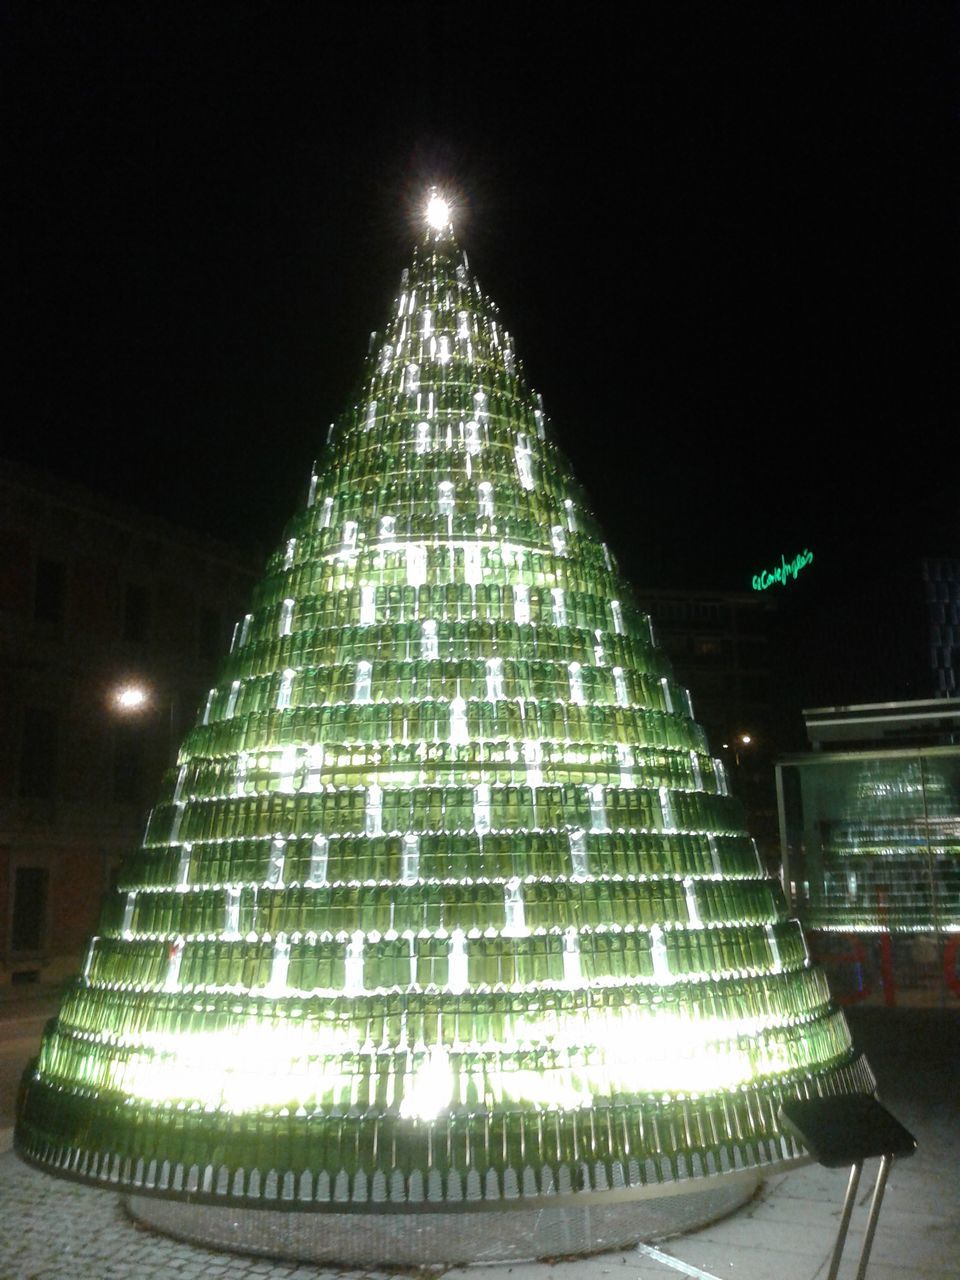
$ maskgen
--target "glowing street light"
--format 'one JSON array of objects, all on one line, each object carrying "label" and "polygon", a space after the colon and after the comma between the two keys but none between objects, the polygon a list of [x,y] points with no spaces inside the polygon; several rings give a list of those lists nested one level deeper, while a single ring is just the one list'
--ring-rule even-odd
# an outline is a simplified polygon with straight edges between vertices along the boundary
[{"label": "glowing street light", "polygon": [[109,706],[123,716],[138,716],[144,712],[145,722],[154,720],[159,713],[168,712],[166,754],[175,757],[178,740],[178,723],[179,695],[175,689],[166,694],[148,685],[130,683],[117,686],[111,692],[108,699]]},{"label": "glowing street light", "polygon": [[148,700],[147,692],[142,686],[130,685],[117,690],[114,695],[115,704],[123,711],[130,711],[142,708]]},{"label": "glowing street light", "polygon": [[733,740],[733,746],[735,762],[739,767],[741,761],[741,751],[750,746],[754,741],[753,736],[749,733],[743,732],[736,735]]}]

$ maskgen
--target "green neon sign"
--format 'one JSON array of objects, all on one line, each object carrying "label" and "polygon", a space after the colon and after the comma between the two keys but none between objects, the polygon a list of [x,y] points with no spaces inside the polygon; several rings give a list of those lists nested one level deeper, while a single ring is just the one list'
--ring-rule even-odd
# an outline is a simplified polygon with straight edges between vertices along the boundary
[{"label": "green neon sign", "polygon": [[775,567],[772,571],[764,570],[759,574],[754,575],[752,579],[752,586],[754,590],[765,590],[776,583],[786,585],[791,579],[796,580],[799,572],[813,561],[813,552],[806,548],[788,563],[781,554],[781,566]]}]

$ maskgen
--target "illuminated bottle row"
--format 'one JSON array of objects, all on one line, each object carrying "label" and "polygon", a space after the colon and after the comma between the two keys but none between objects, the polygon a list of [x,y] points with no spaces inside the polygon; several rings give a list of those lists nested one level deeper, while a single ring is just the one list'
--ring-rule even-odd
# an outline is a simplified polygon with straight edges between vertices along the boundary
[{"label": "illuminated bottle row", "polygon": [[[727,796],[690,792],[613,788],[599,784],[577,788],[534,788],[483,784],[459,789],[458,803],[444,808],[450,788],[382,788],[383,816],[372,830],[369,788],[346,788],[330,792],[292,795],[280,792],[259,797],[233,798],[159,805],[153,810],[144,843],[148,846],[251,836],[280,836],[456,832],[474,829],[484,834],[508,831],[562,830],[558,823],[564,816],[574,829],[650,832],[667,831],[734,833],[741,829],[743,815],[738,802]],[[550,807],[562,796],[570,801],[563,814]]]},{"label": "illuminated bottle row", "polygon": [[[497,1047],[496,1036],[509,1030],[491,1021],[485,1042],[471,1051],[468,1041],[451,1048],[409,1043],[368,1045],[345,1064],[335,1042],[324,1044],[324,1037],[302,1020],[285,1019],[280,1026],[264,1027],[278,1038],[276,1061],[278,1080],[272,1089],[277,1110],[309,1109],[320,1122],[324,1112],[355,1109],[375,1114],[392,1108],[402,1095],[404,1079],[413,1071],[438,1082],[448,1076],[457,1083],[450,1100],[451,1111],[463,1113],[492,1100],[504,1107],[509,1128],[517,1127],[527,1071],[534,1070],[542,1079],[543,1093],[585,1091],[605,1083],[613,1106],[631,1102],[630,1090],[617,1088],[619,1081],[630,1076],[631,1047],[627,1035],[641,1027],[644,1015],[627,1007],[607,1019],[607,1031],[622,1031],[591,1050],[562,1044],[563,1017],[558,1018],[557,1046],[542,1054],[525,1049],[507,1055]],[[185,1016],[157,1044],[129,1047],[124,1052],[82,1034],[59,1031],[46,1040],[40,1065],[52,1081],[80,1078],[85,1087],[100,1090],[147,1085],[165,1070],[172,1074],[177,1103],[201,1102],[203,1064],[194,1061],[195,1078],[177,1062],[177,1042],[195,1031],[228,1045],[233,1030],[216,1026],[216,1005],[201,1010],[205,1018]],[[804,1072],[823,1051],[837,1055],[850,1045],[841,1015],[827,1015],[807,1039],[795,1036],[790,1023],[760,1031],[750,1038],[719,1034],[708,1047],[719,1064],[728,1071],[761,1075],[775,1063],[780,1071]],[[245,1088],[241,1072],[225,1082],[223,1101],[228,1104]],[[660,1061],[653,1076],[667,1080],[669,1063]]]},{"label": "illuminated bottle row", "polygon": [[[566,663],[495,658],[486,660],[392,662],[378,660],[291,669],[233,682],[215,694],[206,713],[207,723],[268,710],[331,705],[338,703],[403,702],[411,704],[430,700],[462,698],[468,702],[512,700],[567,701],[569,705],[617,705],[664,711],[684,704],[684,691],[668,678],[629,669],[586,666],[576,662]],[[489,696],[494,683],[497,695]]]},{"label": "illuminated bottle row", "polygon": [[224,671],[232,678],[242,678],[289,667],[317,664],[320,658],[335,653],[335,665],[357,661],[434,662],[461,664],[469,670],[469,663],[494,659],[515,662],[561,662],[612,668],[634,668],[639,672],[669,677],[670,670],[662,655],[648,641],[602,631],[475,619],[458,622],[430,619],[408,623],[377,622],[377,591],[360,591],[359,610],[368,617],[363,626],[313,629],[281,636],[275,624],[254,635],[252,625],[241,629],[242,640],[233,651]]},{"label": "illuminated bottle row", "polygon": [[[318,631],[384,623],[468,623],[472,621],[505,622],[586,629],[594,632],[644,634],[649,627],[633,623],[630,603],[575,589],[567,589],[558,597],[553,587],[513,585],[505,589],[494,584],[406,583],[382,586],[375,581],[365,586],[338,586],[302,599],[299,633],[306,640]],[[238,625],[237,642],[242,648],[249,638],[285,639],[280,633],[284,621],[283,602],[290,598],[287,583],[280,581],[260,603],[260,613],[247,615]],[[336,576],[344,583],[358,576],[341,569]],[[327,636],[327,652],[335,652],[334,637]],[[411,576],[421,575],[416,562]],[[290,633],[293,637],[293,613],[290,614]]]},{"label": "illuminated bottle row", "polygon": [[[448,761],[461,765],[507,763],[525,738],[541,740],[544,759],[560,762],[581,752],[581,764],[588,768],[606,758],[593,752],[608,746],[615,754],[621,746],[637,746],[640,754],[675,749],[706,754],[706,740],[701,727],[688,718],[663,711],[606,705],[584,706],[551,699],[536,703],[502,700],[465,707],[466,716],[476,724],[476,736],[464,743],[450,743],[451,711],[448,699],[415,703],[343,704],[322,707],[259,712],[196,726],[189,734],[180,759],[185,763],[197,757],[215,758],[299,744],[309,747],[318,733],[329,769],[350,764],[350,759],[340,759],[341,748],[361,744],[397,744],[413,753],[395,757],[421,769]],[[174,770],[166,779],[165,792],[172,795],[180,773]]]},{"label": "illuminated bottle row", "polygon": [[[489,542],[483,562],[494,572],[518,567],[516,551],[529,552],[529,573],[557,571],[556,557],[570,557],[572,570],[581,572],[592,564],[601,569],[604,559],[590,518],[574,498],[561,496],[568,487],[559,479],[556,494],[514,492],[508,485],[512,463],[483,454],[467,468],[460,452],[460,470],[433,456],[424,465],[434,473],[412,484],[388,484],[379,488],[373,504],[355,492],[366,480],[355,468],[350,476],[342,475],[343,490],[331,505],[321,507],[295,527],[299,532],[288,539],[283,553],[270,561],[266,583],[277,573],[286,573],[289,584],[307,590],[325,558],[366,547],[370,552],[401,552],[405,543],[432,540],[433,535]],[[504,556],[503,541],[515,544],[509,560]],[[439,549],[431,557],[433,564],[443,563]]]},{"label": "illuminated bottle row", "polygon": [[[467,988],[477,997],[490,992],[483,1016],[523,990],[574,989],[583,985],[620,987],[708,980],[714,982],[780,972],[804,963],[806,952],[786,924],[777,926],[732,926],[713,929],[613,930],[514,937],[464,937],[457,931],[357,939],[355,933],[334,937],[283,933],[226,940],[135,939],[140,962],[132,967],[129,950],[118,939],[97,938],[88,960],[88,981],[95,986],[120,985],[133,990],[251,993],[301,997],[432,990],[444,993],[444,1004]],[[240,925],[253,921],[255,909],[250,901],[241,908]],[[581,1042],[589,1044],[591,1038],[580,1031]],[[751,1007],[746,998],[738,1016]]]},{"label": "illuminated bottle row", "polygon": [[699,926],[712,923],[775,923],[779,905],[766,881],[658,880],[575,880],[522,882],[513,876],[507,881],[428,884],[415,881],[376,885],[304,886],[233,886],[195,891],[182,895],[176,891],[129,890],[126,900],[116,897],[104,913],[100,926],[104,934],[160,936],[307,932],[322,918],[326,932],[414,932],[442,930],[500,932],[514,936],[540,930],[564,930],[572,918],[582,925],[654,926],[659,923]]},{"label": "illuminated bottle row", "polygon": [[[448,786],[439,801],[443,816],[440,829],[463,829],[473,827],[473,801],[467,796],[473,767],[490,785],[520,782],[527,784],[518,803],[512,792],[498,793],[497,802],[504,800],[511,815],[519,802],[530,828],[554,824],[543,817],[577,803],[574,796],[560,791],[565,776],[591,779],[593,783],[630,789],[663,787],[725,795],[726,779],[715,760],[695,752],[663,751],[640,758],[606,744],[586,751],[536,738],[525,738],[520,742],[495,743],[487,751],[438,752],[432,763],[442,769],[444,762],[465,786]],[[428,763],[421,748],[402,743],[364,748],[340,744],[345,756],[341,762],[336,743],[322,750],[292,744],[275,750],[214,759],[195,757],[179,771],[173,794],[194,799],[337,790],[337,781],[328,772],[336,767],[359,769],[381,777],[385,803],[393,817],[387,829],[398,829],[399,817],[405,810],[402,792],[411,790],[411,771],[418,773]],[[414,802],[440,817],[435,787],[417,778]],[[462,709],[463,722],[468,723],[467,708]]]},{"label": "illuminated bottle row", "polygon": [[[592,986],[574,990],[546,985],[540,994],[511,992],[509,1002],[499,993],[438,998],[442,982],[420,984],[437,988],[430,994],[395,991],[383,998],[372,995],[341,996],[323,1006],[326,1021],[354,1045],[378,1048],[399,1044],[404,1036],[410,1045],[500,1044],[521,1032],[530,1012],[574,1015],[586,1001],[600,1008],[611,997],[616,1006],[651,1011],[660,1004],[682,1006],[690,1020],[710,1019],[754,1028],[785,1024],[827,1010],[830,996],[821,971],[807,967],[790,967],[773,974],[735,974],[730,964],[730,976],[675,984],[666,989],[646,979],[628,983],[604,979],[626,957],[626,941],[619,942],[616,934],[593,933],[580,937],[585,969],[595,964],[599,973]],[[64,1002],[62,1022],[78,1035],[107,1038],[131,1045],[149,1042],[151,1034],[202,1028],[210,1011],[213,1015],[211,1030],[242,1029],[246,1006],[242,983],[227,991],[210,991],[211,1004],[197,1002],[203,983],[173,992],[162,990],[171,955],[164,943],[138,943],[142,982],[115,982],[107,976],[94,984],[69,988]],[[266,1024],[316,1026],[311,1009],[301,996],[249,995],[259,1019]],[[214,966],[210,988],[228,986],[225,976],[233,972],[236,954],[231,945],[219,942],[209,963],[205,955],[190,964]],[[97,941],[98,966],[105,975],[120,970],[122,953],[115,943]],[[438,942],[425,946],[418,965],[444,965],[445,953]],[[613,963],[603,954],[603,947],[620,949]]]},{"label": "illuminated bottle row", "polygon": [[[409,541],[399,549],[377,547],[360,553],[356,551],[357,528],[348,521],[341,550],[316,564],[268,578],[254,597],[254,610],[278,609],[286,599],[302,600],[301,625],[309,625],[314,614],[322,621],[327,596],[355,588],[358,578],[384,593],[376,599],[385,616],[394,617],[393,607],[407,605],[406,618],[444,618],[451,621],[485,617],[511,620],[617,629],[608,601],[628,596],[626,585],[597,581],[600,571],[594,566],[502,542],[502,536],[482,536],[473,531],[470,540],[452,541],[446,527],[429,541]],[[339,615],[337,622],[344,624],[360,622],[360,617]],[[602,561],[602,548],[595,547],[595,560]],[[360,605],[359,592],[346,603]]]},{"label": "illuminated bottle row", "polygon": [[[536,878],[567,873],[573,876],[717,876],[727,882],[763,875],[753,842],[744,836],[685,833],[572,833],[558,839],[556,834],[528,832],[520,843],[514,836],[496,834],[424,835],[417,838],[417,871],[422,880],[507,879],[520,875]],[[118,876],[118,889],[124,893],[133,889],[207,887],[238,884],[266,885],[277,870],[277,838],[245,838],[143,849],[126,861]],[[290,886],[401,881],[411,844],[408,836],[352,837],[331,836],[318,841],[316,837],[282,838],[283,882]]]}]

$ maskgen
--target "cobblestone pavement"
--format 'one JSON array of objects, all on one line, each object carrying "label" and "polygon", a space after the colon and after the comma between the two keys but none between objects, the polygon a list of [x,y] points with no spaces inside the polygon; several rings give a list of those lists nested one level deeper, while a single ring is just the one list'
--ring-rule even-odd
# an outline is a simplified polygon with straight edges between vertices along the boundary
[{"label": "cobblestone pavement", "polygon": [[[579,1259],[420,1271],[343,1269],[230,1254],[183,1243],[148,1231],[128,1218],[118,1194],[57,1179],[27,1167],[9,1149],[10,1129],[0,1129],[0,1280],[238,1280],[377,1280],[443,1274],[446,1280],[663,1280],[680,1274],[700,1280],[823,1280],[846,1183],[846,1172],[813,1166],[772,1176],[754,1201],[734,1215],[654,1248],[643,1246]],[[918,1139],[917,1155],[894,1166],[869,1267],[869,1280],[957,1280],[960,1249],[960,1098],[956,1085],[960,1046],[960,1016],[956,1013],[903,1014],[881,1010],[853,1015],[854,1032],[876,1068],[884,1101]],[[853,1276],[876,1165],[867,1163],[841,1274]]]},{"label": "cobblestone pavement", "polygon": [[[27,1167],[8,1151],[0,1157],[0,1280],[202,1280],[394,1280],[398,1277],[444,1277],[449,1280],[666,1280],[679,1274],[704,1280],[732,1277],[749,1280],[820,1280],[824,1276],[845,1183],[845,1172],[813,1166],[771,1178],[755,1201],[729,1218],[656,1247],[643,1245],[584,1258],[416,1271],[325,1267],[217,1252],[158,1235],[136,1224],[126,1213],[118,1194],[57,1179]],[[956,1205],[956,1171],[943,1179],[938,1170],[913,1169],[913,1160],[894,1169],[869,1270],[870,1280],[956,1280],[955,1262],[960,1250],[960,1225]],[[873,1171],[868,1164],[845,1258],[844,1276],[854,1274]]]},{"label": "cobblestone pavement", "polygon": [[213,1252],[158,1235],[137,1225],[127,1215],[118,1194],[52,1178],[23,1164],[10,1150],[0,1157],[0,1280],[162,1280],[222,1280],[345,1280],[390,1280],[396,1272],[326,1270],[294,1263]]}]

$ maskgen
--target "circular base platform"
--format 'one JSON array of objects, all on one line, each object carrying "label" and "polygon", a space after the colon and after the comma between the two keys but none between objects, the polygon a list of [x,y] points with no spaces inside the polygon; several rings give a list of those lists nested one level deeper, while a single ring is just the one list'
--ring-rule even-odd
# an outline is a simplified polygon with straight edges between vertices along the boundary
[{"label": "circular base platform", "polygon": [[744,1170],[712,1177],[649,1187],[626,1198],[592,1196],[581,1207],[572,1196],[561,1204],[526,1207],[404,1213],[302,1213],[214,1206],[133,1195],[124,1202],[132,1216],[143,1224],[171,1236],[208,1247],[312,1263],[412,1266],[515,1262],[597,1252],[689,1232],[732,1212],[753,1197],[761,1179],[757,1170]]}]

